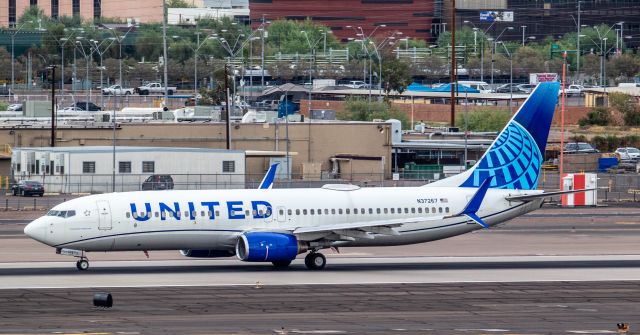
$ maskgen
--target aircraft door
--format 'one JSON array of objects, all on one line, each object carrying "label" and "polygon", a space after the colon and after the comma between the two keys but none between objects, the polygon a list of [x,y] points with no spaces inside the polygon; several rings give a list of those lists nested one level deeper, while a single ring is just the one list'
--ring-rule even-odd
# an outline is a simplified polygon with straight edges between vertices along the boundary
[{"label": "aircraft door", "polygon": [[99,225],[98,226],[99,230],[108,230],[112,229],[112,219],[110,207],[109,202],[101,200],[96,202],[97,204],[98,211]]},{"label": "aircraft door", "polygon": [[278,206],[280,207],[277,207],[276,215],[278,223],[279,222],[286,222],[286,208],[282,206]]}]

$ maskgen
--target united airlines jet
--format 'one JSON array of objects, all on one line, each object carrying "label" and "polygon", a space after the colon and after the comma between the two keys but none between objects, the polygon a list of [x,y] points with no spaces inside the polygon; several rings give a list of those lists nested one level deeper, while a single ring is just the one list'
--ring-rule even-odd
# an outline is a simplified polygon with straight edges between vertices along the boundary
[{"label": "united airlines jet", "polygon": [[421,187],[394,187],[362,188],[352,185],[328,185],[312,189],[271,189],[275,171],[269,171],[259,189],[217,190],[185,190],[130,192],[92,195],[71,200],[56,206],[45,215],[28,224],[23,232],[30,237],[54,248],[60,254],[76,256],[78,270],[88,270],[87,252],[95,251],[128,251],[179,250],[185,257],[228,257],[234,255],[243,262],[269,262],[278,267],[287,267],[299,254],[306,253],[305,264],[310,269],[323,269],[327,263],[321,249],[360,246],[393,246],[427,242],[447,238],[496,225],[539,208],[544,197],[567,192],[543,192],[537,188],[548,135],[558,96],[559,83],[542,83],[533,92],[509,122],[477,164],[465,172]]}]

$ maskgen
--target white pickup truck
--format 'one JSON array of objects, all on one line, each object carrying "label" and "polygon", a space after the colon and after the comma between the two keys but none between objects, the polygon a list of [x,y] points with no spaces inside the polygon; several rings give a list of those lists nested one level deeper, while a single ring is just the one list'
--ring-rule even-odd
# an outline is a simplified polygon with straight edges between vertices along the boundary
[{"label": "white pickup truck", "polygon": [[[136,91],[139,95],[160,94],[164,94],[165,92],[165,87],[160,83],[155,82],[153,83],[148,83],[144,85],[137,88],[136,87]],[[177,91],[177,87],[167,87],[167,93],[168,95],[172,95]]]},{"label": "white pickup truck", "polygon": [[102,94],[105,95],[130,95],[134,93],[134,89],[132,88],[124,88],[120,85],[112,85],[112,86],[105,88],[102,89]]}]

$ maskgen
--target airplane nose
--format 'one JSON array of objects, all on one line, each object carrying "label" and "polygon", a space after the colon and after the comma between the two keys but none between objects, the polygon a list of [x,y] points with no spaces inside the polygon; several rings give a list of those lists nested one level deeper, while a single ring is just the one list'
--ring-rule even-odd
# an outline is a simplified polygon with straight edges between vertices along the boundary
[{"label": "airplane nose", "polygon": [[27,225],[24,229],[24,234],[33,239],[42,243],[47,243],[45,242],[46,236],[46,227],[40,219],[36,219]]}]

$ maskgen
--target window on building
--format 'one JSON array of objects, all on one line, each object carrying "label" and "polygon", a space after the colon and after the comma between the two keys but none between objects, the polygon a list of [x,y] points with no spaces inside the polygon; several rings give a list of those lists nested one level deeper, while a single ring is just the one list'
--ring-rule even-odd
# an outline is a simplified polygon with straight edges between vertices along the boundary
[{"label": "window on building", "polygon": [[82,169],[83,173],[95,173],[95,161],[86,161],[82,163]]},{"label": "window on building", "polygon": [[80,0],[73,0],[72,3],[72,15],[75,16],[79,16],[80,14]]},{"label": "window on building", "polygon": [[59,14],[59,0],[51,0],[51,17],[54,18],[58,18]]},{"label": "window on building", "polygon": [[9,0],[8,7],[8,16],[9,26],[11,27],[15,27],[16,21],[16,0]]},{"label": "window on building", "polygon": [[30,6],[36,6],[38,5],[38,1],[36,0],[30,0]]},{"label": "window on building", "polygon": [[222,169],[224,173],[234,173],[235,171],[235,161],[223,161],[223,169]]},{"label": "window on building", "polygon": [[129,161],[120,161],[119,164],[119,173],[131,173],[131,162]]},{"label": "window on building", "polygon": [[93,0],[93,4],[94,18],[99,19],[101,16],[101,4],[102,0]]},{"label": "window on building", "polygon": [[154,173],[155,171],[155,162],[153,161],[143,161],[142,164],[142,173]]}]

